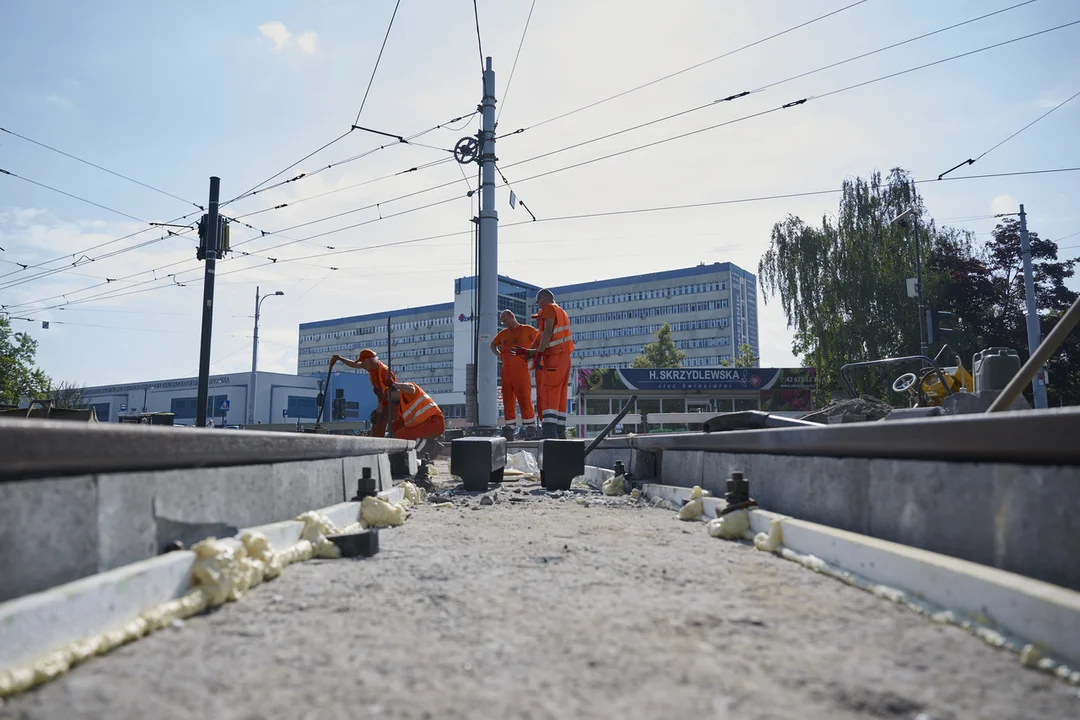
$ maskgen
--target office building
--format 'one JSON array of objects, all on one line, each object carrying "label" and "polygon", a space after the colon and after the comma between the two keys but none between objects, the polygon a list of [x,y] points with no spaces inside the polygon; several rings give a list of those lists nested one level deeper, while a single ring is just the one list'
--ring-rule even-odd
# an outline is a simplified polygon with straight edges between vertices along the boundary
[{"label": "office building", "polygon": [[[727,262],[550,288],[570,317],[575,345],[574,368],[627,368],[664,323],[670,323],[676,345],[687,354],[682,367],[714,367],[731,360],[739,344],[748,343],[758,355],[757,292],[755,275]],[[422,386],[443,409],[448,418],[464,418],[469,366],[474,362],[475,334],[475,277],[456,279],[452,302],[300,324],[297,374],[323,376],[333,353],[355,357],[362,348],[370,348],[391,365],[400,381],[414,381]],[[529,323],[538,286],[499,275],[499,310],[512,309],[521,322]],[[391,337],[390,353],[387,357],[387,334]]]}]

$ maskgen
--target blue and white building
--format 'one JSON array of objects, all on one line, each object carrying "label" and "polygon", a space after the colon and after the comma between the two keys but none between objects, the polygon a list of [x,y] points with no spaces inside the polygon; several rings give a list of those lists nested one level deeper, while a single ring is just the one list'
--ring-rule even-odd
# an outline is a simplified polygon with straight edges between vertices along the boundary
[{"label": "blue and white building", "polygon": [[[627,368],[664,323],[670,323],[676,345],[687,354],[683,367],[713,367],[732,359],[738,346],[747,342],[759,356],[756,276],[731,263],[714,263],[679,269],[549,288],[570,316],[575,345],[573,368]],[[474,362],[475,332],[475,277],[456,279],[452,302],[304,323],[299,328],[298,375],[323,376],[333,353],[354,357],[362,348],[370,348],[389,361],[400,380],[418,382],[443,409],[448,418],[464,418],[469,365]],[[500,275],[498,310],[512,309],[521,322],[529,323],[538,286]],[[387,356],[388,322],[391,345]]]}]

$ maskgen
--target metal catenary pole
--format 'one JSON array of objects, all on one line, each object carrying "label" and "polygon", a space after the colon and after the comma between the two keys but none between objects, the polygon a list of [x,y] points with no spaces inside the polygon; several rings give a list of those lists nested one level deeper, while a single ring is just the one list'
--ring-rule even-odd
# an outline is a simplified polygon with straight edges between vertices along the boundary
[{"label": "metal catenary pole", "polygon": [[218,211],[220,182],[219,177],[210,177],[210,185],[208,211],[205,217],[205,274],[202,313],[202,327],[196,415],[196,426],[200,428],[205,427],[207,418],[207,406],[212,332],[214,285],[217,254],[219,243],[219,215]]},{"label": "metal catenary pole", "polygon": [[260,289],[257,285],[255,300],[255,317],[254,322],[253,345],[252,363],[250,383],[249,382],[251,397],[248,408],[250,408],[248,420],[248,424],[255,424],[257,389],[257,363],[260,302]]},{"label": "metal catenary pole", "polygon": [[[1034,354],[1040,343],[1041,338],[1040,323],[1036,305],[1030,244],[1026,221],[1026,214],[1022,203],[1019,211],[1022,257],[1026,298],[1026,323],[1029,351],[1029,357]],[[1044,369],[1040,368],[1038,372],[1032,380],[1032,387],[1035,409],[1043,409],[1048,407]]]},{"label": "metal catenary pole", "polygon": [[923,290],[921,274],[921,252],[917,214],[913,213],[912,219],[914,230],[915,258],[916,270],[916,286],[918,301],[920,355],[924,356],[928,356],[927,335],[925,326],[926,324],[926,313],[923,295]]},{"label": "metal catenary pole", "polygon": [[[479,262],[478,266],[479,316],[478,348],[487,348],[496,334],[498,319],[498,216],[495,206],[495,78],[491,57],[487,57],[483,77],[482,124],[480,160],[482,174],[481,207],[479,218]],[[496,357],[490,352],[478,351],[476,360],[478,412],[478,426],[486,428],[495,428],[497,424],[497,396]]]}]

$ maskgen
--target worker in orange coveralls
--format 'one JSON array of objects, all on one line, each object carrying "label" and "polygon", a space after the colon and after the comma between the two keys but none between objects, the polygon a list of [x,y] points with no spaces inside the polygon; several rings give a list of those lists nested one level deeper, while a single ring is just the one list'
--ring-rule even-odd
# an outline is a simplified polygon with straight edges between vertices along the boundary
[{"label": "worker in orange coveralls", "polygon": [[370,349],[363,349],[354,362],[336,354],[331,358],[330,365],[331,370],[336,362],[341,362],[347,366],[356,369],[363,369],[368,373],[377,402],[375,411],[371,414],[371,427],[370,436],[375,437],[384,437],[386,433],[387,422],[389,417],[389,390],[391,385],[396,382],[396,376],[390,368],[379,360],[375,352]]},{"label": "worker in orange coveralls", "polygon": [[541,416],[543,439],[566,439],[568,385],[571,367],[571,354],[574,348],[570,326],[570,319],[566,312],[554,302],[554,295],[549,289],[541,289],[535,299],[540,311],[531,317],[536,318],[540,334],[534,347],[523,351],[528,359],[535,359],[537,375],[537,402]]},{"label": "worker in orange coveralls", "polygon": [[515,348],[532,348],[540,334],[536,328],[518,322],[514,313],[508,309],[501,313],[500,320],[504,327],[495,337],[490,346],[491,351],[502,359],[501,382],[505,421],[503,433],[508,440],[514,439],[515,433],[514,425],[517,418],[517,406],[520,405],[521,417],[524,424],[524,439],[535,439],[536,431],[534,406],[532,400],[532,379],[527,360],[523,354],[515,354]]},{"label": "worker in orange coveralls", "polygon": [[391,429],[392,438],[421,441],[417,444],[417,452],[421,453],[427,448],[427,444],[439,437],[445,432],[445,420],[441,409],[423,389],[414,383],[407,382],[399,383],[395,382],[391,385],[389,393],[392,422]]}]

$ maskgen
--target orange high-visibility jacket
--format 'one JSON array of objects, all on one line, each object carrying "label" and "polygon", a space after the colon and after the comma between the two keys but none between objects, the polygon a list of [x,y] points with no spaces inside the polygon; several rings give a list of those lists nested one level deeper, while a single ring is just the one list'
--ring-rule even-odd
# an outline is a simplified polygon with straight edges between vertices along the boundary
[{"label": "orange high-visibility jacket", "polygon": [[561,353],[569,353],[573,351],[574,347],[570,325],[570,320],[566,312],[556,303],[552,303],[535,315],[539,331],[535,346],[538,347],[544,328],[545,320],[553,319],[553,331],[548,346],[543,355],[555,355]]},{"label": "orange high-visibility jacket", "polygon": [[527,361],[524,355],[514,355],[510,353],[515,346],[526,348],[533,348],[540,333],[532,326],[521,324],[514,328],[505,328],[496,335],[493,342],[499,352],[504,369],[514,367],[527,368]]},{"label": "orange high-visibility jacket", "polygon": [[379,405],[386,406],[388,403],[388,394],[390,386],[397,381],[396,376],[393,371],[389,369],[387,365],[379,361],[375,372],[369,374],[370,379],[373,391],[377,397]]},{"label": "orange high-visibility jacket", "polygon": [[427,420],[436,416],[442,417],[442,411],[427,393],[413,382],[416,392],[411,395],[404,391],[400,391],[399,417],[395,419],[395,423],[407,427],[415,427]]}]

